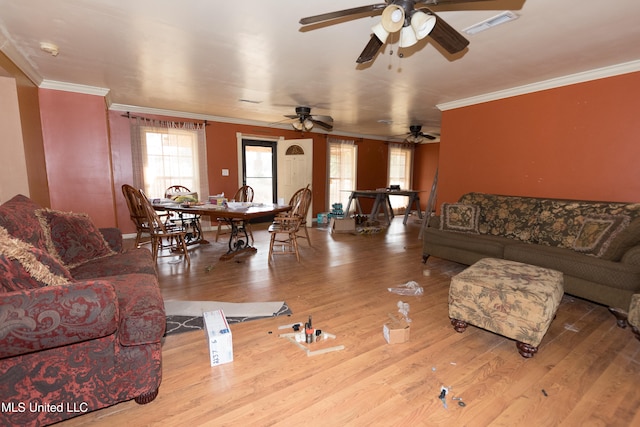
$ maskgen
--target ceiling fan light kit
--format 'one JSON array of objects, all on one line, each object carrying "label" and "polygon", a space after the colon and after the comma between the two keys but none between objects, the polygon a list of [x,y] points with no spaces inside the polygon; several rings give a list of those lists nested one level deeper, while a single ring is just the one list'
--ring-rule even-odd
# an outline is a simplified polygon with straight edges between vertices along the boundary
[{"label": "ceiling fan light kit", "polygon": [[293,128],[299,131],[308,131],[312,129],[314,125],[314,124],[311,120],[307,119],[303,120],[299,120],[292,123]]},{"label": "ceiling fan light kit", "polygon": [[374,35],[378,38],[380,42],[384,44],[389,36],[389,32],[385,30],[381,21],[374,26],[372,27],[372,31]]},{"label": "ceiling fan light kit", "polygon": [[416,44],[418,40],[414,31],[410,26],[406,26],[401,29],[400,33],[399,48],[407,48],[412,46]]},{"label": "ceiling fan light kit", "polygon": [[302,131],[310,131],[314,126],[316,124],[328,131],[333,130],[333,118],[329,116],[317,115],[311,115],[311,108],[307,106],[299,106],[295,108],[296,115],[285,115],[285,117],[296,120],[292,122],[292,126],[295,130]]},{"label": "ceiling fan light kit", "polygon": [[392,4],[386,7],[383,12],[381,20],[382,25],[387,32],[391,33],[399,31],[404,25],[405,17],[405,12],[403,8],[397,5]]},{"label": "ceiling fan light kit", "polygon": [[433,29],[436,23],[436,18],[432,15],[430,15],[420,11],[416,11],[411,18],[411,26],[418,40],[420,40],[427,36]]},{"label": "ceiling fan light kit", "polygon": [[489,1],[487,0],[385,0],[385,2],[311,16],[300,19],[300,24],[305,25],[334,20],[344,17],[365,14],[374,15],[381,14],[380,23],[373,26],[370,40],[356,61],[360,64],[372,61],[387,40],[390,33],[400,32],[399,48],[411,47],[429,34],[432,40],[451,54],[455,54],[465,49],[469,43],[465,37],[425,6],[437,5],[441,3],[459,3]]}]

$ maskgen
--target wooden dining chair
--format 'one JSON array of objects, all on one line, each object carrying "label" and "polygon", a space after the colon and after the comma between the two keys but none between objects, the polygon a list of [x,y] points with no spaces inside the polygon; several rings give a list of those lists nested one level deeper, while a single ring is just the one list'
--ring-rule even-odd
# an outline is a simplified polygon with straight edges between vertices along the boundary
[{"label": "wooden dining chair", "polygon": [[[300,226],[300,232],[297,237],[306,239],[310,247],[311,243],[307,227],[307,221],[308,211],[311,205],[311,200],[310,200],[304,205],[304,210],[305,211],[301,212],[302,220]],[[292,198],[299,197],[303,197],[301,196],[307,197],[307,191],[308,193],[308,197],[311,199],[312,193],[310,189],[308,184],[305,189],[301,189],[296,192]]]},{"label": "wooden dining chair", "polygon": [[[136,188],[127,184],[123,184],[121,189],[127,204],[132,222],[136,225],[136,230],[135,247],[139,247],[143,244],[147,244],[151,242],[149,224],[144,206]],[[147,236],[147,241],[142,241],[143,234]]]},{"label": "wooden dining chair", "polygon": [[[232,200],[239,202],[252,202],[254,197],[254,191],[252,187],[247,185],[244,185],[237,190]],[[231,230],[231,225],[228,224],[227,220],[221,218],[217,218],[217,228],[215,240],[217,242],[220,235],[228,234]],[[250,223],[245,220],[243,225],[248,234],[251,239],[251,244],[253,244],[254,240],[251,228]],[[231,220],[240,223],[244,221],[240,219],[233,219]]]},{"label": "wooden dining chair", "polygon": [[[180,212],[175,212],[169,215],[168,220],[173,223],[173,225],[181,227],[186,233],[186,238],[188,242],[202,238],[202,228],[200,219],[200,215]],[[194,193],[186,187],[182,185],[173,185],[165,190],[165,198],[170,199],[174,199],[181,195],[194,195],[197,200],[197,193]]]},{"label": "wooden dining chair", "polygon": [[188,266],[190,266],[190,258],[187,248],[186,237],[186,231],[177,226],[175,226],[162,220],[145,194],[143,190],[138,190],[135,196],[139,198],[139,202],[144,208],[151,238],[153,260],[157,262],[160,251],[167,249],[174,253],[182,254]]},{"label": "wooden dining chair", "polygon": [[[309,201],[304,208],[304,212],[301,212],[302,220],[299,233],[296,237],[306,239],[311,247],[311,243],[307,227],[307,220],[308,210],[311,204]],[[300,198],[305,194],[307,190],[310,192],[309,185],[296,191],[291,197],[289,202],[289,206],[293,206],[296,205]]]},{"label": "wooden dining chair", "polygon": [[[312,195],[311,190],[307,187],[296,192],[292,198],[291,203],[292,209],[284,214],[277,215],[274,219],[273,223],[269,226],[268,230],[270,234],[269,259],[270,261],[275,254],[295,254],[298,262],[300,261],[297,239],[299,236],[298,234],[303,223],[311,201]],[[278,252],[273,250],[277,245],[280,249]]]}]

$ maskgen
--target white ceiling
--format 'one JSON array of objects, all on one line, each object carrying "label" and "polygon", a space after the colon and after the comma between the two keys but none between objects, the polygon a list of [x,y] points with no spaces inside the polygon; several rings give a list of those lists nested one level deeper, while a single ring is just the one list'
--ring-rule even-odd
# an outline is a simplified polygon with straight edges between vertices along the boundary
[{"label": "white ceiling", "polygon": [[[234,122],[251,121],[273,126],[285,126],[283,114],[293,114],[295,105],[311,105],[313,114],[333,115],[335,134],[386,137],[407,133],[410,124],[423,124],[423,131],[438,131],[442,108],[515,88],[520,91],[533,90],[595,76],[640,70],[640,2],[636,0],[500,0],[431,7],[435,12],[458,31],[507,10],[515,11],[519,19],[468,37],[471,45],[463,52],[452,57],[427,37],[411,49],[398,49],[397,43],[387,43],[373,62],[359,65],[354,62],[370,38],[371,28],[381,18],[364,16],[304,31],[298,22],[302,17],[376,3],[365,0],[254,0],[232,1],[192,0],[0,0],[0,49],[42,87],[69,87],[80,91],[104,88],[113,109],[127,111],[168,111],[183,117],[218,118]],[[55,57],[39,49],[41,41],[58,45],[60,54]]]}]

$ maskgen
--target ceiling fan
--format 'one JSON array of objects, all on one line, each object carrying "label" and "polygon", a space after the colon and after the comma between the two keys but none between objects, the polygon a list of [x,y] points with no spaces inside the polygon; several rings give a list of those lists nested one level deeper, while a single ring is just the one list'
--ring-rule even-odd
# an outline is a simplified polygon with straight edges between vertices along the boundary
[{"label": "ceiling fan", "polygon": [[404,141],[405,143],[418,144],[426,143],[434,141],[440,138],[440,134],[434,134],[426,133],[422,132],[422,125],[412,125],[409,127],[410,131],[407,135]]},{"label": "ceiling fan", "polygon": [[437,43],[450,53],[454,54],[463,50],[470,43],[467,39],[426,6],[444,3],[462,3],[488,0],[385,0],[385,3],[364,6],[302,18],[299,22],[303,25],[314,24],[347,16],[362,14],[376,15],[381,14],[381,21],[372,28],[372,34],[370,40],[356,61],[358,63],[365,63],[371,61],[387,39],[389,34],[400,32],[399,43],[400,48],[410,47],[428,35]]},{"label": "ceiling fan", "polygon": [[297,119],[291,124],[295,129],[301,131],[308,131],[312,129],[315,124],[330,132],[333,128],[333,119],[331,116],[321,115],[311,115],[311,108],[307,106],[299,106],[295,108],[296,115],[285,115],[285,117],[292,119]]}]

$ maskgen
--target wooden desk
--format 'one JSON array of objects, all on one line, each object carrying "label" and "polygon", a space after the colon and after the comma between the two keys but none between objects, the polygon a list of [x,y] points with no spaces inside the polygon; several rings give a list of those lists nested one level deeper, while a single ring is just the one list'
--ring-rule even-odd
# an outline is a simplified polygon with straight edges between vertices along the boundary
[{"label": "wooden desk", "polygon": [[415,203],[419,218],[422,218],[422,214],[419,201],[419,191],[413,190],[356,190],[351,192],[347,206],[345,210],[347,216],[350,210],[351,204],[354,199],[357,213],[363,213],[359,201],[360,198],[371,198],[375,199],[369,218],[373,219],[377,218],[381,210],[385,218],[388,225],[394,216],[389,197],[393,195],[404,196],[410,197],[406,208],[403,223],[405,226],[412,207]]},{"label": "wooden desk", "polygon": [[[209,216],[213,219],[221,219],[227,222],[231,229],[228,246],[228,251],[220,257],[221,260],[227,260],[242,252],[257,252],[256,248],[249,245],[249,241],[248,234],[245,228],[245,223],[252,219],[262,217],[273,215],[291,210],[291,206],[287,205],[265,204],[252,204],[248,207],[238,208],[224,208],[216,205],[208,204],[199,205],[191,207],[183,207],[179,204],[173,203],[153,203],[154,209],[182,213],[186,213]],[[208,243],[200,236],[200,243]],[[232,221],[239,219],[242,221]]]}]

